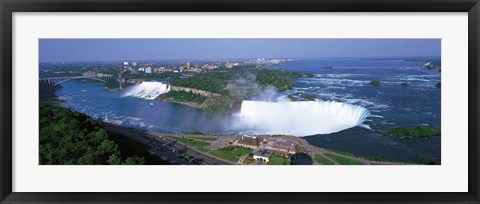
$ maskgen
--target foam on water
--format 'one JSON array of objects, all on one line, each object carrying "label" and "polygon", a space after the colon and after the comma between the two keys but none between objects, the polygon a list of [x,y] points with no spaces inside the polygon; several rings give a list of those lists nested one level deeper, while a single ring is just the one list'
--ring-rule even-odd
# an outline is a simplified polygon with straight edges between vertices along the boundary
[{"label": "foam on water", "polygon": [[357,126],[369,127],[363,123],[370,113],[366,108],[360,106],[337,102],[325,101],[306,101],[284,102],[243,101],[240,112],[237,116],[239,121],[237,125],[243,126],[258,134],[286,134],[298,136],[305,136],[319,134],[327,134],[336,132]]},{"label": "foam on water", "polygon": [[170,89],[170,85],[162,83],[163,82],[153,82],[145,81],[138,85],[135,85],[127,90],[123,95],[125,97],[129,96],[134,97],[142,98],[146,99],[151,100],[155,99],[158,95],[168,92]]}]

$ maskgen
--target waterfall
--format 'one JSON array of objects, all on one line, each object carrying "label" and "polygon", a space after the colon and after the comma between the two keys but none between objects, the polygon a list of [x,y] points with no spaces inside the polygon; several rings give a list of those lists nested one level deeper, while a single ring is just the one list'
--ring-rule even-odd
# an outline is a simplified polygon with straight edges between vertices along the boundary
[{"label": "waterfall", "polygon": [[299,136],[305,136],[319,134],[327,134],[336,132],[356,126],[369,127],[363,123],[370,113],[366,108],[360,106],[337,102],[325,101],[309,101],[287,102],[273,102],[251,101],[242,101],[241,111],[237,114],[237,126],[245,128],[257,134],[285,134]]},{"label": "waterfall", "polygon": [[140,84],[136,85],[135,85],[124,92],[123,96],[126,97],[128,96],[133,97],[143,98],[146,99],[151,100],[155,99],[158,95],[168,92],[170,89],[170,85],[160,82],[145,81]]}]

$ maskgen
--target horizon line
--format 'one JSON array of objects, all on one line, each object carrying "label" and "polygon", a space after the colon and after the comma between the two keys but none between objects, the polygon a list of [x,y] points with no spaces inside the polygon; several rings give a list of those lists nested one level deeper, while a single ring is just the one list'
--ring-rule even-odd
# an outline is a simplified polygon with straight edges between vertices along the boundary
[{"label": "horizon line", "polygon": [[107,62],[118,62],[116,61],[123,62],[127,61],[130,62],[153,61],[221,61],[234,60],[269,59],[343,59],[373,59],[371,58],[378,59],[383,59],[406,58],[441,58],[441,56],[391,56],[387,57],[383,56],[365,56],[363,57],[261,57],[239,58],[229,58],[215,59],[211,58],[207,59],[208,58],[198,59],[193,58],[185,59],[167,59],[169,58],[161,59],[116,59],[96,60],[90,61],[86,60],[80,61],[71,60],[63,61],[43,61],[38,63],[84,63],[88,62],[92,63]]}]

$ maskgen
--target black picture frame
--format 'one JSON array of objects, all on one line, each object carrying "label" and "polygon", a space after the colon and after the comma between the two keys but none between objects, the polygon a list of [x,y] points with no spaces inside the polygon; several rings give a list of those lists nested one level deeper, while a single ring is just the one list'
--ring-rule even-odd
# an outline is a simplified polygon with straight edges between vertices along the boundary
[{"label": "black picture frame", "polygon": [[[480,6],[478,0],[337,0],[232,0],[228,1],[216,0],[86,0],[0,0],[0,7],[2,20],[0,38],[1,56],[0,54],[1,68],[0,113],[1,117],[0,130],[0,154],[0,200],[4,203],[52,203],[56,202],[105,203],[139,203],[143,202],[174,203],[312,203],[347,203],[354,202],[373,203],[395,202],[404,203],[479,203],[479,133],[478,129],[479,101],[479,47],[479,20]],[[12,12],[180,12],[186,12],[468,12],[468,67],[468,106],[469,112],[468,121],[468,164],[468,192],[461,193],[288,193],[159,193],[30,193],[12,192],[12,38]]]}]

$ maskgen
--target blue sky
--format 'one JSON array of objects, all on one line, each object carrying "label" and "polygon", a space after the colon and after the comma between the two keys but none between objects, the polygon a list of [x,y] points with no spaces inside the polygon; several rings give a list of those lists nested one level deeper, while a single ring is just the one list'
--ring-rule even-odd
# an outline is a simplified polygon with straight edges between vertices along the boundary
[{"label": "blue sky", "polygon": [[40,62],[71,62],[94,61],[137,60],[145,60],[212,59],[259,58],[300,58],[323,57],[393,57],[440,56],[441,52],[441,39],[39,39]]}]

